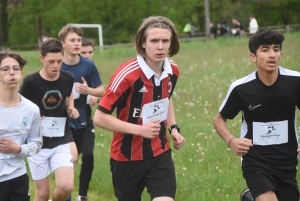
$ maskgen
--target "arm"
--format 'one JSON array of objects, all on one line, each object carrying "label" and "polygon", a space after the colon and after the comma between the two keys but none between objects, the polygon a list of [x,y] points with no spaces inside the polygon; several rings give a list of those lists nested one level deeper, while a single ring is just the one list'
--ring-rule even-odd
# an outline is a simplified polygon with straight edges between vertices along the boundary
[{"label": "arm", "polygon": [[79,117],[79,113],[77,109],[75,108],[74,107],[74,102],[73,93],[71,93],[69,97],[66,98],[67,110],[68,115],[72,118],[75,119]]},{"label": "arm", "polygon": [[147,138],[153,138],[159,135],[160,127],[159,120],[150,121],[150,122],[144,125],[143,126],[126,122],[118,119],[110,114],[107,114],[97,109],[94,116],[94,124],[97,126],[110,131],[123,133],[141,136]]},{"label": "arm", "polygon": [[[185,142],[185,138],[178,133],[177,129],[172,129],[171,131],[171,135],[173,140],[174,146],[175,149],[178,150],[183,146]],[[169,102],[168,111],[167,122],[168,126],[170,126],[176,124],[174,109],[172,100],[170,97]]]},{"label": "arm", "polygon": [[76,83],[75,88],[75,90],[81,94],[88,94],[98,97],[102,97],[105,91],[104,92],[104,88],[102,84],[94,88],[89,87],[85,79],[83,77],[81,78],[83,82],[82,84],[80,83]]},{"label": "arm", "polygon": [[[251,140],[244,138],[235,138],[229,131],[226,123],[227,119],[222,117],[219,111],[217,113],[214,118],[213,122],[214,128],[215,126],[216,131],[219,135],[226,143],[226,144],[232,148],[236,155],[242,155],[246,154],[252,145],[252,140]],[[230,144],[229,142],[230,140]]]}]

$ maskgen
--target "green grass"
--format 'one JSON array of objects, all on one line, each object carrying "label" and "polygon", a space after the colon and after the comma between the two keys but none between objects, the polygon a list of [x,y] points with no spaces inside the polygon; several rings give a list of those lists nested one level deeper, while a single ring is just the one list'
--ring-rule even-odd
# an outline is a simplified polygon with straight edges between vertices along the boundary
[{"label": "green grass", "polygon": [[[248,39],[237,40],[232,38],[220,39],[213,41],[199,41],[182,43],[180,53],[172,58],[178,65],[180,69],[180,77],[173,98],[177,121],[181,128],[182,135],[186,138],[186,145],[179,151],[173,150],[178,185],[177,196],[177,201],[208,201],[212,200],[233,201],[239,200],[239,194],[247,186],[242,176],[240,157],[236,156],[221,139],[215,131],[212,124],[213,118],[227,92],[229,86],[233,81],[246,75],[256,70],[255,65],[249,58]],[[109,162],[110,143],[112,138],[112,132],[97,128],[96,132],[95,153],[95,167],[92,180],[90,184],[89,197],[90,201],[116,201],[113,192]],[[102,51],[96,50],[94,58],[96,64],[99,69],[105,87],[117,67],[123,62],[137,55],[133,47],[119,48],[109,49]],[[300,33],[294,33],[286,36],[283,46],[283,56],[280,66],[295,70],[300,71]],[[25,75],[36,71],[41,68],[38,52],[20,52],[29,62],[23,71]],[[239,136],[241,120],[240,115],[233,120],[228,122],[229,129],[235,136]],[[78,187],[78,178],[80,159],[76,171],[75,188],[73,192],[73,198],[77,197]],[[146,192],[142,195],[144,201],[151,200]],[[34,197],[34,186],[31,179],[31,193]],[[300,130],[300,118],[297,117],[298,133]],[[296,179],[300,181],[299,172]]]}]

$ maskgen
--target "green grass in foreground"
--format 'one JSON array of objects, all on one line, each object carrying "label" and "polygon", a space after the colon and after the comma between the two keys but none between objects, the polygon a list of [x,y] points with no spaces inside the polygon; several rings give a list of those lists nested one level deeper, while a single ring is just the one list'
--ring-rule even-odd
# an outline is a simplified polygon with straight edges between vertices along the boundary
[{"label": "green grass in foreground", "polygon": [[[186,145],[179,151],[173,150],[173,154],[178,182],[178,187],[176,200],[181,201],[238,201],[240,192],[247,186],[242,176],[240,157],[236,156],[221,139],[214,130],[212,123],[213,118],[227,92],[229,86],[233,81],[246,75],[255,70],[255,65],[251,62],[247,45],[248,39],[236,40],[232,38],[220,39],[213,41],[200,41],[181,44],[181,52],[172,58],[178,65],[180,69],[180,77],[173,98],[176,114],[176,119],[182,130],[182,134],[186,139]],[[95,167],[92,180],[90,184],[89,197],[90,201],[116,201],[114,196],[109,165],[109,156],[112,133],[102,129],[96,128],[95,155]],[[112,74],[120,64],[137,55],[132,47],[124,48],[110,49],[102,51],[96,50],[94,60],[100,71],[102,80],[106,86]],[[283,56],[280,66],[295,70],[300,71],[300,33],[294,33],[286,36],[283,46]],[[38,52],[20,52],[29,62],[24,71],[25,75],[41,69]],[[233,120],[228,122],[228,127],[234,135],[239,136],[241,119],[239,115]],[[75,188],[73,192],[73,200],[78,194],[78,177],[81,161],[79,161],[76,171]],[[32,201],[34,196],[34,183],[30,180]],[[142,195],[144,201],[151,200],[146,192]],[[300,118],[297,116],[298,132],[300,131]],[[296,179],[300,181],[299,172]]]}]

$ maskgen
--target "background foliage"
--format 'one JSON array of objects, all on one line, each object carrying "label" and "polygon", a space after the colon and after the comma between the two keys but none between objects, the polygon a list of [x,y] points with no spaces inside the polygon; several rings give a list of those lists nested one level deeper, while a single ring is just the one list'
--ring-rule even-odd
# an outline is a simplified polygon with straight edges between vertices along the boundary
[{"label": "background foliage", "polygon": [[[0,20],[1,24],[0,37],[0,45],[9,45],[30,44],[37,43],[37,39],[44,33],[48,34],[52,37],[56,37],[61,27],[69,23],[102,24],[105,44],[124,43],[130,42],[140,23],[140,20],[151,15],[162,15],[171,19],[175,23],[180,35],[185,24],[190,21],[197,27],[200,33],[205,33],[204,0],[130,0],[126,1],[122,0],[0,0]],[[235,16],[239,18],[244,27],[248,27],[249,19],[249,15],[255,15],[260,26],[279,25],[299,23],[300,15],[300,0],[254,0],[250,1],[240,0],[210,0],[210,19],[215,25],[219,22],[221,18],[225,18],[232,27],[231,18]],[[93,30],[85,29],[85,36],[89,38],[95,38],[97,41],[97,31]]]}]

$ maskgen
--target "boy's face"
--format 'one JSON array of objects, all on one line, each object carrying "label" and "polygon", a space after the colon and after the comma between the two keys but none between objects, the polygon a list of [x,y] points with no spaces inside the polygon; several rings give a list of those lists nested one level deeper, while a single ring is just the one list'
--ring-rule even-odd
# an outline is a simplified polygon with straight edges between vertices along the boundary
[{"label": "boy's face", "polygon": [[69,33],[68,33],[63,42],[62,40],[62,46],[63,44],[64,51],[72,55],[76,55],[80,53],[80,50],[82,42],[81,39],[82,37],[75,33],[71,33],[73,32]]},{"label": "boy's face", "polygon": [[171,44],[171,33],[168,29],[162,28],[149,28],[146,32],[146,40],[142,45],[142,46],[145,50],[145,60],[147,64],[151,67],[151,64],[155,64],[162,63],[168,54]]},{"label": "boy's face", "polygon": [[81,46],[80,53],[82,56],[91,60],[93,59],[94,48],[93,47],[89,45],[90,46]]},{"label": "boy's face", "polygon": [[23,73],[20,66],[19,65],[18,61],[13,58],[9,57],[8,57],[4,59],[3,59],[0,65],[0,81],[1,85],[8,87],[10,89],[14,89],[18,87],[19,82],[22,78]]},{"label": "boy's face", "polygon": [[63,56],[61,52],[57,53],[47,53],[46,56],[44,56],[40,55],[40,60],[43,64],[43,67],[46,73],[49,78],[55,78],[59,76],[60,71],[62,64]]},{"label": "boy's face", "polygon": [[252,53],[250,55],[251,58],[256,64],[258,71],[261,71],[266,73],[270,73],[274,72],[278,68],[280,60],[282,56],[282,53],[280,49],[280,45],[278,44],[273,44],[271,45],[262,45],[257,49],[256,54],[256,55]]}]

